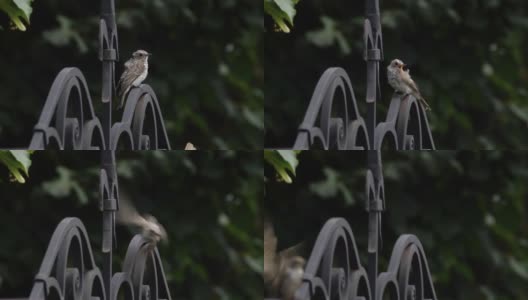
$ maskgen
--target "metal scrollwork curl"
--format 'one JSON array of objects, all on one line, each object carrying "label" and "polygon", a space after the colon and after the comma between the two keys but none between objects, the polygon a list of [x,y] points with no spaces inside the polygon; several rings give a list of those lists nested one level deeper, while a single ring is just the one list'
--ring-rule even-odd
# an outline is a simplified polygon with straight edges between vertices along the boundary
[{"label": "metal scrollwork curl", "polygon": [[112,149],[116,149],[119,143],[124,143],[134,150],[163,149],[170,149],[169,141],[166,132],[160,107],[156,95],[149,85],[143,84],[138,87],[131,90],[127,97],[121,121],[115,123],[112,127],[111,133]]},{"label": "metal scrollwork curl", "polygon": [[[341,68],[330,68],[323,74],[316,87],[302,123],[299,128],[299,133],[295,142],[294,149],[307,149],[312,145],[319,142],[325,150],[333,148],[342,149],[369,149],[370,147],[368,140],[366,127],[364,119],[360,115],[351,82],[345,71]],[[343,97],[339,103],[335,104],[338,92]]]},{"label": "metal scrollwork curl", "polygon": [[105,289],[100,270],[95,264],[88,236],[84,226],[80,220],[76,218],[65,218],[57,227],[52,237],[42,263],[39,271],[35,278],[35,282],[29,298],[34,300],[41,299],[73,299],[77,300],[98,297],[102,300],[105,300]]},{"label": "metal scrollwork curl", "polygon": [[331,218],[323,227],[316,241],[305,269],[303,282],[295,294],[295,300],[308,299],[312,300],[347,299],[363,299],[368,300],[372,299],[369,284],[367,273],[361,265],[357,249],[352,231],[348,223],[343,218]]},{"label": "metal scrollwork curl", "polygon": [[399,237],[393,249],[387,272],[380,274],[377,284],[378,294],[381,297],[389,291],[390,299],[411,299],[422,300],[429,299],[436,300],[437,298],[424,250],[418,238],[413,235],[407,234]]},{"label": "metal scrollwork curl", "polygon": [[136,235],[130,243],[125,258],[123,268],[125,273],[130,274],[135,298],[139,300],[164,299],[171,299],[170,295],[158,250],[152,246],[151,241],[146,240],[142,235]]},{"label": "metal scrollwork curl", "polygon": [[91,98],[86,81],[81,71],[77,68],[64,68],[57,76],[53,83],[38,122],[34,128],[34,133],[29,148],[32,149],[44,149],[51,145],[61,149],[87,149],[92,150],[105,148],[105,142],[101,124],[94,111]]},{"label": "metal scrollwork curl", "polygon": [[394,148],[404,150],[425,149],[434,150],[435,146],[430,129],[425,109],[413,95],[407,95],[403,96],[394,92],[385,121],[378,124],[376,130],[376,143],[377,149],[380,149],[386,135],[390,132],[392,141],[397,146]]}]

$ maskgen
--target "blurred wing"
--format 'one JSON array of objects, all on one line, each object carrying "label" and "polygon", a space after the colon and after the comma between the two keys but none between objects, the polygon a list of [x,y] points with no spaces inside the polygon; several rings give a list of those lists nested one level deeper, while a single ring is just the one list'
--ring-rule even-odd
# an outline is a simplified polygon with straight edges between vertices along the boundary
[{"label": "blurred wing", "polygon": [[267,221],[264,225],[264,270],[263,274],[264,278],[264,282],[268,282],[274,279],[277,273],[277,259],[276,255],[277,239],[274,232],[272,225]]},{"label": "blurred wing", "polygon": [[281,260],[291,258],[295,256],[300,256],[302,257],[304,252],[306,251],[306,243],[302,242],[298,244],[283,250],[278,254],[281,258]]},{"label": "blurred wing", "polygon": [[119,202],[119,209],[116,215],[116,221],[121,224],[126,225],[135,225],[142,226],[145,220],[142,216],[140,216],[136,209],[131,202],[131,201],[127,194],[121,191]]}]

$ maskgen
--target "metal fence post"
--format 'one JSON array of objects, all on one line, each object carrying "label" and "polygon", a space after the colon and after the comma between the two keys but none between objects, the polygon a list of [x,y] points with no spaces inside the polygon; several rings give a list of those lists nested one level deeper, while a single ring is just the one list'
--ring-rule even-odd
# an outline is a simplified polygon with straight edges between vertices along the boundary
[{"label": "metal fence post", "polygon": [[115,18],[115,7],[114,0],[102,0],[101,5],[102,12],[101,17],[99,39],[100,45],[99,58],[102,62],[102,82],[101,99],[103,104],[102,119],[103,133],[107,144],[106,146],[107,150],[112,143],[110,132],[112,124],[112,100],[114,92],[115,72],[115,63],[118,59],[117,42],[117,30]]}]

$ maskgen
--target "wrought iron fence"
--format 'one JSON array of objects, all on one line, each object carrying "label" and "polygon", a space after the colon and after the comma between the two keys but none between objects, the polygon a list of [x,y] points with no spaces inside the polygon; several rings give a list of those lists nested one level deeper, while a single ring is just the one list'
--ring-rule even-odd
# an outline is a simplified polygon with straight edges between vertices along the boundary
[{"label": "wrought iron fence", "polygon": [[381,99],[380,79],[380,63],[383,59],[383,43],[378,0],[366,0],[366,16],[364,22],[364,59],[367,65],[366,80],[366,98],[367,112],[366,119],[360,114],[351,81],[344,69],[337,67],[327,69],[323,74],[317,84],[298,132],[293,148],[300,150],[316,147],[326,149],[352,150],[379,149],[386,144],[396,149],[436,149],[425,110],[412,95],[403,96],[394,92],[392,96],[388,112],[384,121],[377,123],[376,118],[376,102]]},{"label": "wrought iron fence", "polygon": [[121,272],[114,273],[112,269],[113,261],[113,250],[116,246],[115,224],[116,212],[119,208],[119,191],[116,167],[115,152],[104,149],[101,153],[100,184],[100,209],[102,213],[102,251],[103,265],[100,269],[95,262],[89,237],[86,228],[80,219],[73,217],[69,217],[62,220],[53,233],[39,270],[34,279],[34,283],[29,296],[30,300],[57,299],[63,300],[70,299],[97,299],[101,300],[122,299],[157,299],[170,300],[171,298],[158,250],[152,246],[152,242],[140,234],[135,235],[130,242],[126,253]]},{"label": "wrought iron fence", "polygon": [[369,215],[368,228],[368,259],[366,267],[361,264],[353,232],[348,222],[342,218],[332,218],[327,221],[321,230],[315,242],[305,267],[302,284],[296,291],[292,300],[301,300],[360,299],[365,300],[398,299],[402,300],[427,299],[433,300],[437,299],[425,253],[420,241],[417,237],[411,234],[403,234],[397,240],[393,248],[387,270],[379,273],[378,262],[379,252],[382,246],[382,237],[381,226],[386,197],[382,172],[381,151],[369,150],[367,156],[368,166],[365,178],[366,182],[366,209]]},{"label": "wrought iron fence", "polygon": [[51,146],[60,149],[84,149],[88,150],[125,148],[130,149],[170,149],[170,145],[167,135],[160,107],[156,95],[149,85],[143,84],[138,87],[133,87],[127,96],[121,119],[113,124],[112,119],[112,99],[116,91],[115,72],[115,63],[119,60],[118,37],[115,16],[115,7],[114,0],[101,0],[102,9],[99,32],[99,59],[102,63],[102,88],[101,92],[102,110],[100,117],[96,114],[86,80],[79,68],[73,67],[68,67],[61,70],[53,82],[39,119],[33,130],[33,134],[29,149],[43,149]]}]

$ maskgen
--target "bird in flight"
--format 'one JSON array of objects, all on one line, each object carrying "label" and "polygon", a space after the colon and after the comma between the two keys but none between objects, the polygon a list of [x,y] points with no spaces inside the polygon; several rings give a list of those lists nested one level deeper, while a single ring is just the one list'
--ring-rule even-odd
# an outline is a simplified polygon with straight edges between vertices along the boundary
[{"label": "bird in flight", "polygon": [[148,242],[148,250],[153,250],[160,241],[167,241],[168,237],[167,233],[162,225],[158,222],[156,218],[151,215],[146,214],[145,216],[140,215],[130,200],[127,194],[120,192],[119,209],[116,215],[116,219],[118,223],[135,228]]},{"label": "bird in flight", "polygon": [[124,104],[126,95],[132,87],[138,87],[146,78],[148,74],[148,59],[152,54],[144,50],[138,50],[133,53],[132,58],[126,61],[124,65],[125,69],[119,80],[118,85],[118,95],[121,99],[119,104],[118,109],[122,108]]},{"label": "bird in flight", "polygon": [[406,96],[410,94],[420,101],[422,103],[426,110],[431,110],[430,106],[423,97],[420,92],[416,84],[413,80],[410,75],[409,70],[406,66],[402,61],[398,59],[393,59],[387,68],[387,72],[388,82],[391,87],[396,91],[405,95]]},{"label": "bird in flight", "polygon": [[305,259],[298,254],[303,246],[302,244],[289,248],[278,253],[276,252],[277,244],[277,240],[271,223],[265,221],[264,230],[264,273],[263,271],[264,283],[269,297],[279,297],[284,300],[293,300],[295,293],[302,283],[304,273]]}]

